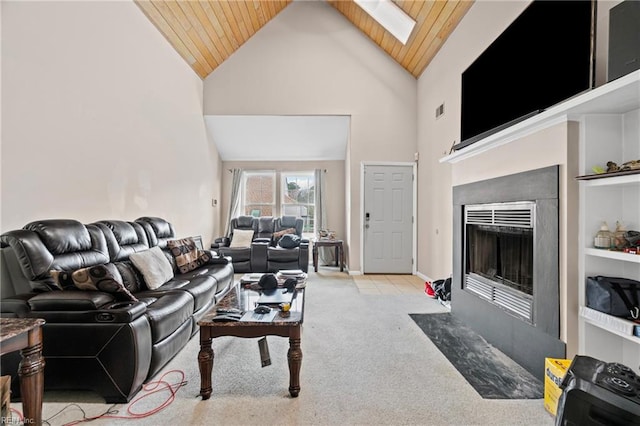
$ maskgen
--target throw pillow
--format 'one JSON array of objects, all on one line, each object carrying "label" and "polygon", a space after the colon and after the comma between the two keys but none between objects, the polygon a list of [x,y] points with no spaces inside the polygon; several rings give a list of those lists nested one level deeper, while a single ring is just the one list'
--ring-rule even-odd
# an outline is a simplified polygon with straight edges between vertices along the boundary
[{"label": "throw pillow", "polygon": [[70,274],[76,288],[81,290],[94,291],[100,291],[112,294],[119,300],[134,301],[139,301],[124,285],[120,274],[117,268],[114,264],[108,264],[104,265],[98,265],[79,269]]},{"label": "throw pillow", "polygon": [[51,270],[50,274],[53,280],[54,285],[58,288],[62,290],[69,289],[74,289],[76,288],[73,281],[71,272],[67,271]]},{"label": "throw pillow", "polygon": [[123,279],[117,267],[113,264],[106,264],[104,265],[99,265],[89,268],[89,275],[96,288],[101,291],[113,294],[118,300],[133,301],[138,301],[138,300],[123,283]]},{"label": "throw pillow", "polygon": [[122,278],[124,286],[132,293],[137,293],[145,288],[142,276],[130,261],[122,261],[120,262],[115,262],[114,264],[117,268]]},{"label": "throw pillow", "polygon": [[300,244],[301,239],[298,235],[292,234],[288,234],[283,236],[282,236],[278,242],[278,245],[283,248],[294,248],[299,246]]},{"label": "throw pillow", "polygon": [[238,229],[234,230],[232,239],[229,247],[233,248],[244,247],[250,247],[253,239],[254,231],[252,230],[241,230]]},{"label": "throw pillow", "polygon": [[278,241],[281,237],[287,234],[294,234],[296,233],[296,229],[294,228],[289,228],[279,231],[273,233],[273,237],[274,241]]},{"label": "throw pillow", "polygon": [[176,262],[176,266],[180,273],[186,273],[196,269],[210,261],[211,257],[210,254],[205,251],[197,249],[197,246],[193,238],[186,238],[184,239],[167,241],[167,245]]},{"label": "throw pillow", "polygon": [[129,255],[129,259],[142,275],[147,287],[152,290],[158,288],[171,279],[174,275],[173,270],[170,263],[158,246],[151,248],[151,249]]}]

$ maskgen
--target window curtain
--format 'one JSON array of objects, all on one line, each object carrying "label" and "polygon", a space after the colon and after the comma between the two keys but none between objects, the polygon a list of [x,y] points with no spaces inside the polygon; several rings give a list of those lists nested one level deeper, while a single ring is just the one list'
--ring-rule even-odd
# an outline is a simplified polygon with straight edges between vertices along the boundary
[{"label": "window curtain", "polygon": [[241,197],[241,188],[242,176],[243,170],[238,168],[231,170],[232,176],[232,181],[231,192],[228,215],[227,222],[226,231],[225,235],[229,238],[231,231],[231,220],[235,217],[238,212],[240,207]]},{"label": "window curtain", "polygon": [[[325,185],[325,175],[326,171],[322,169],[315,169],[314,173],[315,195],[315,215],[314,220],[316,233],[317,235],[319,230],[324,230],[328,229],[326,216],[325,199],[325,193],[324,189]],[[318,262],[324,265],[335,263],[335,254],[333,249],[329,247],[320,247],[318,254]]]}]

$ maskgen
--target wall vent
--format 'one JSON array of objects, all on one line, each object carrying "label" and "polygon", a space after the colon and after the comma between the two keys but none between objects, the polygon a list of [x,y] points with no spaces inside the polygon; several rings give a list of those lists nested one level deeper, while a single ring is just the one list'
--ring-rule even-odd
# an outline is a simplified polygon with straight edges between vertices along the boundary
[{"label": "wall vent", "polygon": [[437,107],[435,111],[435,115],[436,119],[443,115],[444,113],[444,103]]}]

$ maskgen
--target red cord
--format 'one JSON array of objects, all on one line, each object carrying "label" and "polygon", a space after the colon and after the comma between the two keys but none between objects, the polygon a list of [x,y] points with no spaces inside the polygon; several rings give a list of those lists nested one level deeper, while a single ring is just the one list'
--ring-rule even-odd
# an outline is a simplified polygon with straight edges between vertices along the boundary
[{"label": "red cord", "polygon": [[[158,381],[150,382],[144,385],[142,390],[148,392],[143,394],[131,401],[127,409],[128,416],[111,415],[111,409],[100,415],[89,418],[85,418],[67,423],[63,426],[69,426],[98,419],[110,418],[111,419],[138,419],[150,416],[164,409],[174,401],[177,390],[186,384],[184,371],[178,370],[170,370],[163,374]],[[169,395],[165,401],[157,407],[145,412],[135,413],[133,410],[134,405],[144,399],[154,394],[165,390],[169,390]],[[172,373],[179,373],[181,380],[174,384],[171,384],[164,380],[164,377]]]},{"label": "red cord", "polygon": [[[24,418],[22,413],[18,410],[14,408],[10,408],[10,412],[12,412],[16,413],[18,417],[19,423],[24,423]],[[7,422],[8,424],[8,421]]]}]

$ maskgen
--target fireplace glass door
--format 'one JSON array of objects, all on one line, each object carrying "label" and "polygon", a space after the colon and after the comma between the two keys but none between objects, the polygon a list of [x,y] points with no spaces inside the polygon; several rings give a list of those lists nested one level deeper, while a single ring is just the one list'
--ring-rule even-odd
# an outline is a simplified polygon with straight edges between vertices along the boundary
[{"label": "fireplace glass door", "polygon": [[468,274],[476,274],[489,280],[509,287],[529,295],[533,295],[533,229],[497,226],[477,225],[467,225],[466,269]]}]

